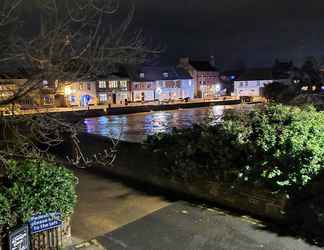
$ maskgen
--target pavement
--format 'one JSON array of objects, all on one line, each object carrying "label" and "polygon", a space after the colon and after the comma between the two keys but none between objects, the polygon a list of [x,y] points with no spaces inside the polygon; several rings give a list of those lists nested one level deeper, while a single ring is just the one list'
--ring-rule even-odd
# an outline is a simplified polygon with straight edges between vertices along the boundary
[{"label": "pavement", "polygon": [[121,182],[106,175],[101,172],[92,171],[92,172],[77,170],[76,173],[80,181],[78,189],[79,202],[72,220],[72,232],[74,244],[68,250],[120,250],[124,249],[137,250],[175,250],[179,249],[190,250],[244,250],[253,249],[276,250],[314,250],[322,248],[311,244],[302,239],[292,235],[282,227],[268,224],[245,215],[235,213],[212,206],[212,207],[171,198],[166,198],[143,186],[138,188],[132,184]]}]

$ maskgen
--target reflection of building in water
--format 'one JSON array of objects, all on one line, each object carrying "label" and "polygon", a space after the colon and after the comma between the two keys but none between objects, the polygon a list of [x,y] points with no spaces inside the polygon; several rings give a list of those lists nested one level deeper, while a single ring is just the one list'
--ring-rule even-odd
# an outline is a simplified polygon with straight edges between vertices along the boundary
[{"label": "reflection of building in water", "polygon": [[224,106],[216,106],[214,107],[210,107],[187,109],[169,111],[165,111],[124,115],[105,116],[97,118],[89,118],[85,119],[85,129],[87,132],[101,135],[114,138],[119,138],[123,140],[140,142],[144,140],[146,136],[158,133],[170,133],[174,127],[179,128],[183,128],[190,127],[194,124],[203,122],[207,119],[212,123],[221,116],[224,111]]}]

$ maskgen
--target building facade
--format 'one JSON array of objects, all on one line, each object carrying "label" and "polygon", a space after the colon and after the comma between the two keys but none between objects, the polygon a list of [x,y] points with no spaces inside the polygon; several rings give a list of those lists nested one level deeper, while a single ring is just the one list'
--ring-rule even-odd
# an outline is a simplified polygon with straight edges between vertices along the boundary
[{"label": "building facade", "polygon": [[61,81],[57,80],[55,83],[56,90],[55,97],[55,107],[86,107],[94,105],[97,105],[96,86],[96,82],[91,80],[87,81]]},{"label": "building facade", "polygon": [[98,78],[96,82],[96,86],[98,102],[100,105],[115,104],[127,104],[131,99],[130,84],[130,80],[128,76],[120,74],[113,74],[109,76],[102,76]]},{"label": "building facade", "polygon": [[165,66],[163,67],[140,67],[134,70],[132,70],[130,74],[131,78],[131,92],[133,102],[162,101],[167,101],[183,99],[187,98],[192,99],[194,96],[194,85],[193,80],[189,73],[182,69],[171,66]]},{"label": "building facade", "polygon": [[11,73],[0,73],[0,100],[5,100],[18,94],[31,86],[37,86],[33,89],[24,94],[12,103],[14,103],[22,109],[41,108],[54,107],[54,96],[55,92],[54,85],[50,83],[46,80],[28,80],[25,76],[21,74]]},{"label": "building facade", "polygon": [[241,97],[250,97],[263,96],[263,88],[268,84],[275,82],[280,82],[286,84],[290,84],[294,83],[294,79],[288,74],[286,75],[278,74],[271,68],[259,68],[255,69],[249,69],[242,73],[234,82],[234,95]]},{"label": "building facade", "polygon": [[218,71],[215,68],[215,63],[207,61],[194,61],[187,58],[181,58],[179,62],[178,66],[186,70],[192,77],[194,81],[195,86],[194,87],[194,98],[201,98],[208,99],[213,98],[219,96],[222,89]]}]

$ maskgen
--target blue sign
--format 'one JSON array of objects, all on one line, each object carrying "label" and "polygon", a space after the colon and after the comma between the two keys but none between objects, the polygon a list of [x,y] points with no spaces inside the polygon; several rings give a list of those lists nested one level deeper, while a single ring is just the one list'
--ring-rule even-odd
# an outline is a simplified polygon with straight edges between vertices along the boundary
[{"label": "blue sign", "polygon": [[52,229],[56,228],[62,225],[63,224],[62,221],[61,217],[62,217],[60,212],[56,212],[54,213],[50,213],[41,215],[41,214],[34,215],[29,221],[30,230],[31,234],[33,234]]},{"label": "blue sign", "polygon": [[29,250],[29,238],[28,225],[26,224],[12,232],[9,233],[9,244],[10,250]]}]

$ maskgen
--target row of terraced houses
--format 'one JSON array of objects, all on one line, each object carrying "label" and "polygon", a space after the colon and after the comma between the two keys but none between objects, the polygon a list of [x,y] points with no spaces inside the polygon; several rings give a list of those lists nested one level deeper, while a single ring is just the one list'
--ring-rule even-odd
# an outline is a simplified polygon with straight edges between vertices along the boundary
[{"label": "row of terraced houses", "polygon": [[[53,83],[43,80],[43,87],[29,93],[18,101],[19,106],[27,109],[31,107],[86,107],[94,105],[124,105],[129,103],[138,102],[142,103],[151,102],[166,102],[193,99],[214,99],[220,96],[231,95],[238,98],[253,97],[258,97],[263,95],[263,90],[266,85],[273,82],[280,82],[286,84],[295,84],[299,82],[301,78],[300,73],[291,62],[283,62],[279,63],[279,71],[272,68],[265,68],[247,69],[240,71],[219,72],[215,67],[214,60],[204,61],[194,61],[187,58],[181,58],[177,66],[141,66],[123,67],[118,72],[106,75],[99,75],[92,79],[77,81],[73,81],[68,79],[62,80],[57,80]],[[27,80],[23,74],[0,73],[0,101],[9,97],[19,89]],[[320,70],[324,80],[324,68]],[[324,92],[324,85],[321,91]],[[301,89],[308,88],[306,86]]]},{"label": "row of terraced houses", "polygon": [[[42,88],[32,92],[19,101],[20,106],[28,108],[29,106],[50,107],[70,107],[77,106],[81,107],[93,105],[126,104],[132,102],[141,102],[183,100],[198,98],[214,98],[217,96],[224,95],[226,91],[221,85],[218,72],[211,61],[193,61],[187,58],[182,58],[177,66],[147,66],[125,67],[121,71],[107,75],[101,75],[85,81],[57,80],[53,83],[49,83],[44,79]],[[2,73],[0,76],[0,99],[8,98],[11,95],[27,80],[22,74],[16,74]]]}]

